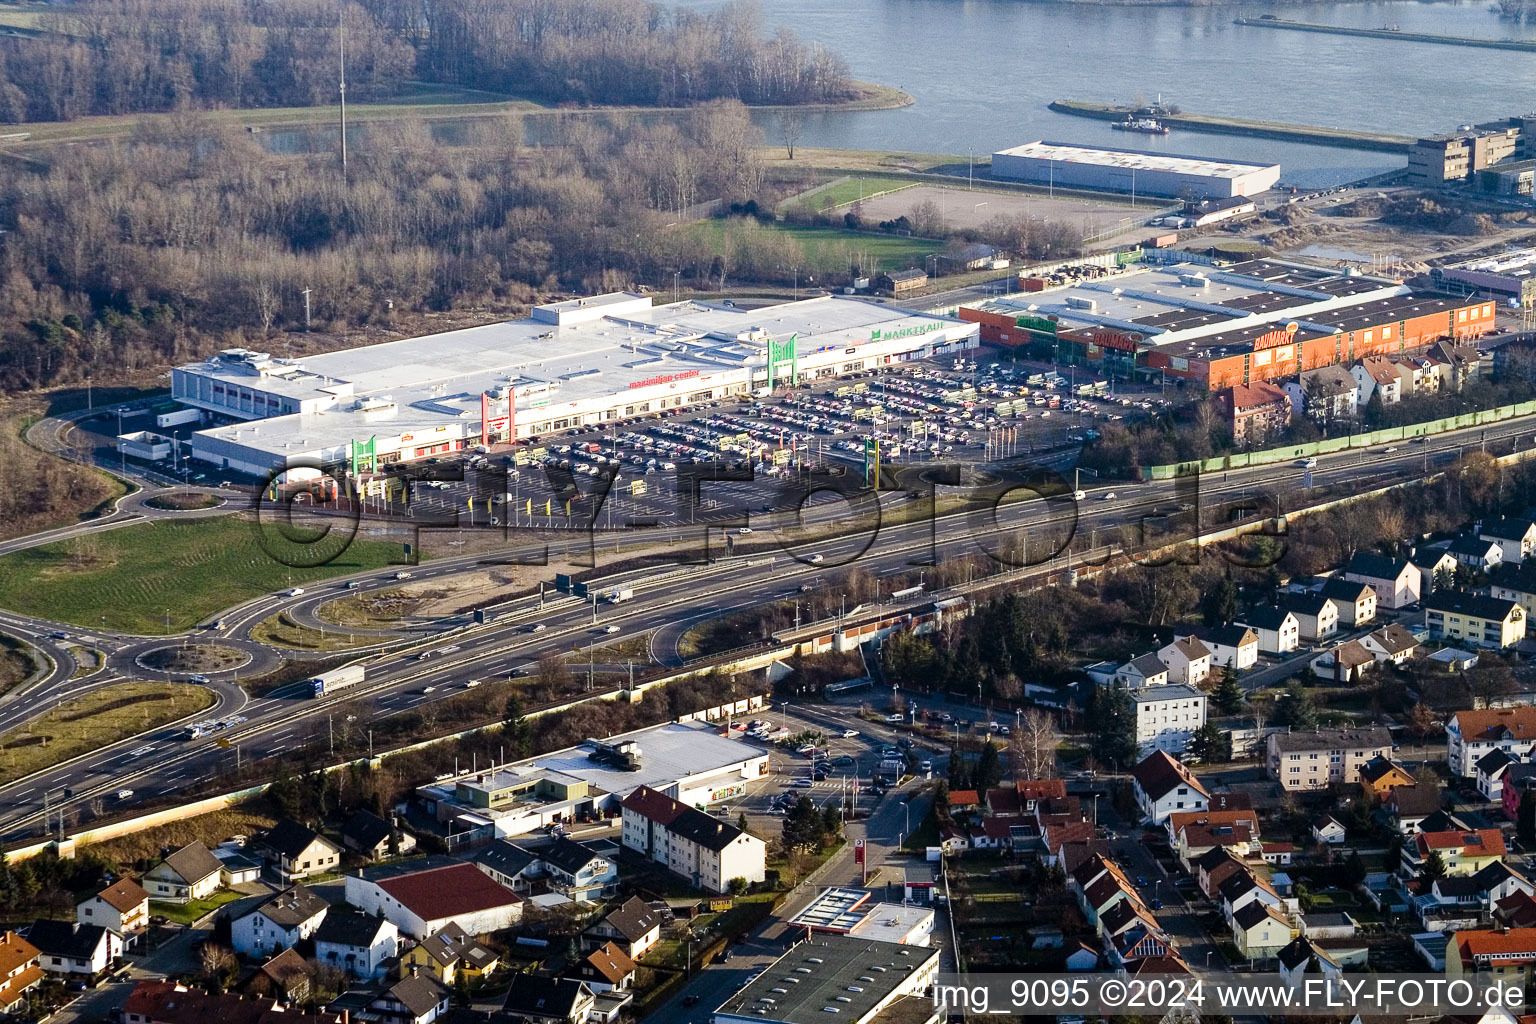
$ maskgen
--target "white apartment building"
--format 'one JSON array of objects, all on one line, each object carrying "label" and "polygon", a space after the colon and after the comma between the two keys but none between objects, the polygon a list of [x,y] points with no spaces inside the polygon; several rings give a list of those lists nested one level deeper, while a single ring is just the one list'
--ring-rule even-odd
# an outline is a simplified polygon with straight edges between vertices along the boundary
[{"label": "white apartment building", "polygon": [[626,797],[622,805],[622,843],[690,881],[693,886],[714,893],[728,892],[732,878],[743,878],[749,883],[763,881],[767,848],[762,840],[743,832],[730,823],[687,806],[648,787],[641,787]]},{"label": "white apartment building", "polygon": [[1144,757],[1156,749],[1176,755],[1183,752],[1193,734],[1203,726],[1206,720],[1206,695],[1191,685],[1177,683],[1132,690],[1129,696],[1136,706],[1136,735],[1139,756]]},{"label": "white apartment building", "polygon": [[1446,724],[1449,768],[1455,775],[1470,778],[1476,776],[1476,764],[1484,755],[1496,749],[1522,757],[1536,746],[1536,706],[1525,705],[1517,707],[1458,711]]}]

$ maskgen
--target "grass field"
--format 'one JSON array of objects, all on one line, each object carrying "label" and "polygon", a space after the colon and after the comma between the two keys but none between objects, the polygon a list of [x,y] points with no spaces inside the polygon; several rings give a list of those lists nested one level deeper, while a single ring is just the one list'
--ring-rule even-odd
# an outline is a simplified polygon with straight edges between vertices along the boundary
[{"label": "grass field", "polygon": [[205,900],[191,901],[185,904],[150,900],[149,907],[151,915],[163,916],[173,922],[184,925],[189,925],[222,906],[243,898],[243,893],[227,890],[222,890],[214,893]]},{"label": "grass field", "polygon": [[915,183],[912,179],[891,175],[870,174],[843,177],[835,179],[822,186],[787,199],[779,207],[780,211],[787,209],[806,206],[818,212],[823,212],[839,206],[912,187]]},{"label": "grass field", "polygon": [[107,746],[122,739],[199,712],[215,703],[212,692],[191,684],[158,683],[127,683],[99,689],[67,701],[22,725],[0,735],[0,785],[50,766]]},{"label": "grass field", "polygon": [[169,630],[186,630],[221,610],[264,593],[385,565],[402,555],[399,545],[358,540],[343,549],[339,539],[325,541],[341,551],[331,562],[312,568],[294,568],[277,559],[313,561],[323,545],[288,545],[270,529],[258,536],[258,527],[238,516],[180,522],[157,522],[89,535],[89,542],[64,541],[0,557],[0,605],[20,613],[151,636]]},{"label": "grass field", "polygon": [[321,631],[300,626],[284,613],[278,613],[253,626],[250,632],[251,639],[266,644],[302,650],[327,652],[341,651],[375,642],[376,638],[365,635],[355,636],[345,633],[345,627],[340,627],[335,631]]},{"label": "grass field", "polygon": [[[943,243],[935,240],[778,223],[762,226],[759,230],[781,234],[795,243],[802,284],[810,274],[827,273],[845,275],[855,255],[864,257],[867,267],[889,270],[919,266],[928,255],[939,250]],[[755,230],[744,222],[713,219],[694,225],[688,229],[700,232],[716,251],[724,249],[733,233]]]}]

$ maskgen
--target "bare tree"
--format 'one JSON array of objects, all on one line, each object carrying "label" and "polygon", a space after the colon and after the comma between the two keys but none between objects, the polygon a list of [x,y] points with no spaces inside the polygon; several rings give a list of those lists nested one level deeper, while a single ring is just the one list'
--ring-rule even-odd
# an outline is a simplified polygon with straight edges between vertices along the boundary
[{"label": "bare tree", "polygon": [[1061,739],[1054,718],[1049,712],[1039,708],[1028,711],[1022,718],[1021,724],[1011,743],[1011,755],[1015,769],[1015,777],[1020,780],[1037,779],[1047,779],[1056,777],[1056,751]]},{"label": "bare tree", "polygon": [[805,125],[805,116],[802,110],[791,108],[785,108],[776,113],[775,118],[781,139],[786,149],[788,159],[793,161],[795,148],[803,132]]}]

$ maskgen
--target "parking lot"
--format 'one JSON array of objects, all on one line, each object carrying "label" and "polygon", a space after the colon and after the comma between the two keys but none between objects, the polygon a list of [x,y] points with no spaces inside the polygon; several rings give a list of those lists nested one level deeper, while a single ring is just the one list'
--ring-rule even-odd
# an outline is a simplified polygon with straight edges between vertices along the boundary
[{"label": "parking lot", "polygon": [[[1160,400],[1146,395],[1114,395],[1107,384],[1086,377],[1074,392],[1070,376],[1011,364],[959,362],[913,363],[881,372],[811,382],[775,397],[737,403],[723,402],[598,428],[580,428],[530,442],[385,469],[403,477],[439,476],[411,481],[405,514],[418,520],[457,517],[458,521],[491,526],[560,526],[587,516],[609,473],[614,477],[598,507],[596,525],[605,528],[637,524],[740,520],[799,504],[804,489],[789,485],[796,473],[833,472],[862,481],[867,451],[887,467],[958,461],[982,462],[1068,451],[1097,436],[1099,424],[1152,410]],[[679,469],[707,467],[710,474],[743,479],[708,479],[695,502],[679,490]],[[810,502],[839,500],[827,494]]]}]

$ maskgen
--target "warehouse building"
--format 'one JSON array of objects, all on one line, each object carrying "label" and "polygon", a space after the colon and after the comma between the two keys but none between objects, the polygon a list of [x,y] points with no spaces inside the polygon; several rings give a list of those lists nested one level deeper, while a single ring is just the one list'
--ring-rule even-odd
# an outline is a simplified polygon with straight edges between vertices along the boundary
[{"label": "warehouse building", "polygon": [[797,944],[714,1011],[713,1024],[813,1024],[831,1019],[844,1024],[864,1024],[887,1019],[920,1024],[940,1019],[941,1011],[928,994],[937,979],[940,957],[937,948],[897,944],[845,935],[825,934]]},{"label": "warehouse building", "polygon": [[1134,195],[1178,197],[1193,193],[1199,197],[1226,198],[1257,195],[1275,186],[1281,167],[1214,160],[1200,157],[1078,146],[1053,142],[1037,141],[993,153],[992,176],[997,179],[1016,180],[1038,184],[1122,192]]},{"label": "warehouse building", "polygon": [[1438,286],[1448,291],[1486,293],[1506,301],[1512,300],[1521,307],[1536,305],[1536,247],[1505,252],[1498,255],[1432,268],[1431,277]]},{"label": "warehouse building", "polygon": [[1205,390],[1291,378],[1300,373],[1376,355],[1398,355],[1442,340],[1471,341],[1494,328],[1494,302],[1440,293],[1416,293],[1396,280],[1272,259],[1260,259],[1223,267],[1182,264],[1134,269],[1115,275],[960,308],[959,318],[979,324],[982,341],[1023,348],[1034,358],[1097,367],[1120,376],[1131,353],[1137,371],[1181,380]]},{"label": "warehouse building", "polygon": [[493,766],[436,781],[415,791],[417,802],[442,825],[452,848],[468,848],[529,833],[553,823],[569,822],[610,812],[617,814],[625,797],[644,787],[692,807],[704,807],[742,796],[748,783],[768,776],[768,751],[748,741],[729,738],[703,722],[685,722],[657,726],[582,744],[517,762]]},{"label": "warehouse building", "polygon": [[826,296],[755,309],[690,301],[654,307],[651,296],[620,292],[536,306],[529,318],[296,359],[236,348],[173,370],[173,398],[228,422],[192,435],[190,454],[221,469],[258,476],[293,466],[347,466],[354,472],[369,472],[388,464],[644,416],[787,385],[969,350],[976,345],[977,327],[948,317],[918,313],[856,299]]}]

